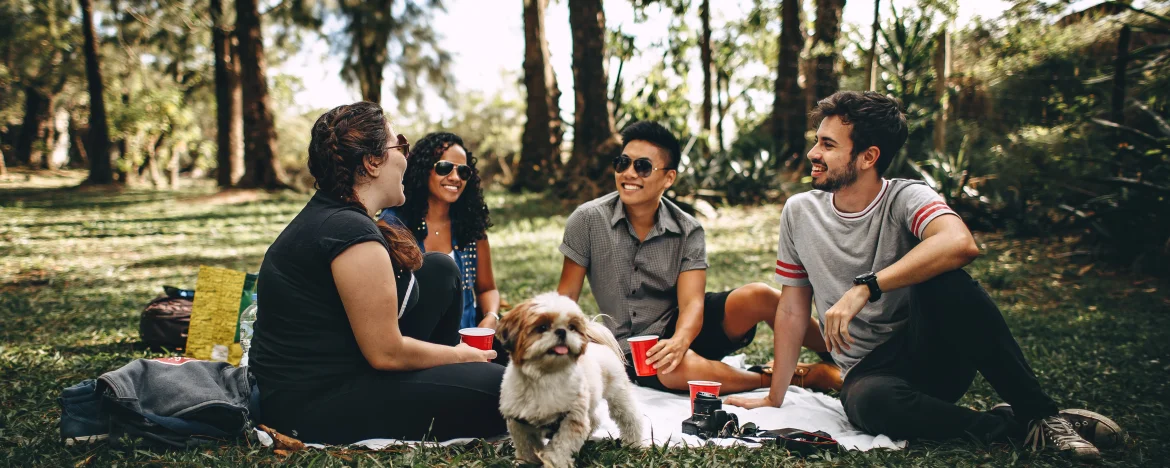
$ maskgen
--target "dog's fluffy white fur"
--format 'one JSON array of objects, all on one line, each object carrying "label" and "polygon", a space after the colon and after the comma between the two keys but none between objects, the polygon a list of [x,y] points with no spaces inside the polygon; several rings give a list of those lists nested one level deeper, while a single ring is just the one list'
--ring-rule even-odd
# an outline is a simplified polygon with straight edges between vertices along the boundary
[{"label": "dog's fluffy white fur", "polygon": [[619,428],[622,441],[628,445],[639,445],[642,441],[640,417],[634,401],[620,348],[613,334],[601,324],[588,320],[574,300],[554,293],[545,293],[519,305],[501,320],[497,335],[512,356],[504,375],[501,392],[500,409],[513,440],[517,457],[520,461],[554,467],[568,467],[574,464],[574,455],[601,423],[597,412],[602,397],[608,402],[609,412]]}]

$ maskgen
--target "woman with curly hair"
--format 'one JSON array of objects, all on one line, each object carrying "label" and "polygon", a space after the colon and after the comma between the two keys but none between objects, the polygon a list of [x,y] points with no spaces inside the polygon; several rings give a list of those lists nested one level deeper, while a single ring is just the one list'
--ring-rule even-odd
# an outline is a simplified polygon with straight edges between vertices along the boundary
[{"label": "woman with curly hair", "polygon": [[258,419],[269,427],[307,442],[342,444],[373,438],[449,440],[455,438],[498,436],[507,430],[497,405],[504,367],[490,362],[498,353],[459,344],[459,321],[462,314],[461,273],[453,260],[440,253],[421,254],[409,230],[374,220],[374,213],[383,208],[401,205],[405,199],[403,184],[410,144],[403,135],[396,135],[378,104],[364,102],[336,107],[322,115],[313,126],[308,165],[318,191],[267,250],[259,273],[258,292],[260,307],[250,354],[251,369],[257,380],[263,412]]},{"label": "woman with curly hair", "polygon": [[488,208],[485,204],[475,158],[458,135],[440,132],[426,135],[412,148],[404,181],[406,201],[400,208],[384,210],[379,219],[394,225],[401,225],[412,231],[420,247],[427,252],[440,252],[452,257],[461,269],[464,306],[460,326],[494,328],[499,317],[500,297],[495,284],[491,261],[491,253],[486,231],[491,225]]}]

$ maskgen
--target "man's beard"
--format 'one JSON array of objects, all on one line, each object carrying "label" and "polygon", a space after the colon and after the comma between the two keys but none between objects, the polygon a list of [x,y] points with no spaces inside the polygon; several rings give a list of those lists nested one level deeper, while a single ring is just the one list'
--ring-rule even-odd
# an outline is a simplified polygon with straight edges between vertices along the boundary
[{"label": "man's beard", "polygon": [[843,170],[835,174],[827,170],[824,178],[821,182],[813,181],[812,185],[814,189],[830,192],[835,192],[852,184],[859,178],[859,173],[852,159],[844,168]]}]

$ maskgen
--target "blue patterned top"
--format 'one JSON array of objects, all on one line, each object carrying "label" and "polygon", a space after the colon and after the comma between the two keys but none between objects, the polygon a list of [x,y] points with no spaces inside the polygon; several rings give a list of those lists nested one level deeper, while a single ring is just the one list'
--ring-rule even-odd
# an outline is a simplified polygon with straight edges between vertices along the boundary
[{"label": "blue patterned top", "polygon": [[[460,325],[461,329],[478,326],[476,307],[475,285],[477,277],[478,256],[477,249],[477,242],[473,241],[458,244],[456,239],[452,235],[452,246],[455,261],[462,274],[463,280],[463,301],[464,307]],[[378,218],[392,225],[397,225],[409,228],[398,216],[394,209],[386,208],[381,213]],[[426,221],[424,219],[418,227],[412,230],[421,251],[426,252],[424,241],[426,237],[427,227]]]}]

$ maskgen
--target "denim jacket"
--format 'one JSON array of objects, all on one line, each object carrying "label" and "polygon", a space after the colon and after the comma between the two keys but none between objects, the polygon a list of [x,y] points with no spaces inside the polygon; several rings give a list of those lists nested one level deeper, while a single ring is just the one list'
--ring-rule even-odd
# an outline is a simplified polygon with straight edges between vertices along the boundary
[{"label": "denim jacket", "polygon": [[[477,277],[478,260],[477,241],[472,241],[459,244],[452,235],[452,245],[455,261],[460,270],[463,280],[463,300],[464,308],[461,319],[460,328],[478,327],[477,314],[477,302],[475,288]],[[408,228],[394,209],[384,209],[379,216],[379,219],[385,221],[389,224],[402,226]],[[426,237],[427,227],[424,219],[417,228],[412,230],[421,251],[426,252],[424,241]]]}]

